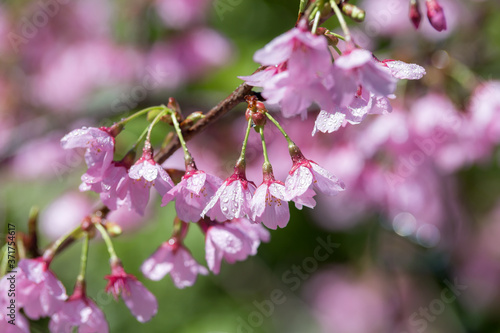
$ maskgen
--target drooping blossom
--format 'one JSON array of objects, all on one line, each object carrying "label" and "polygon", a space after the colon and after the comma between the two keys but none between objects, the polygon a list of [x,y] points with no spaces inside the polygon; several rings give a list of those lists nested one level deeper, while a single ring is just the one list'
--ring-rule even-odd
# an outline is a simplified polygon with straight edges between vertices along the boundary
[{"label": "drooping blossom", "polygon": [[275,180],[272,169],[268,168],[264,172],[262,184],[257,188],[251,202],[252,221],[261,222],[267,227],[271,229],[282,228],[286,226],[290,218],[290,214],[287,200],[285,200],[285,187],[282,182]]},{"label": "drooping blossom", "polygon": [[[50,316],[60,309],[67,298],[66,292],[63,285],[49,269],[47,261],[39,257],[34,259],[23,259],[19,261],[15,278],[16,288],[16,306],[20,309],[22,308],[27,317],[36,320],[42,317]],[[7,298],[10,283],[8,279],[11,275],[7,274],[2,279],[0,283],[0,305],[6,302],[4,298]]]},{"label": "drooping blossom", "polygon": [[82,176],[82,182],[81,190],[95,189],[100,193],[100,184],[106,171],[113,160],[115,145],[115,137],[121,129],[117,126],[110,128],[103,127],[99,128],[90,127],[90,128],[85,127],[72,131],[61,139],[61,144],[64,149],[85,148],[85,160],[89,170]]},{"label": "drooping blossom", "polygon": [[342,94],[352,99],[360,86],[376,96],[389,96],[394,92],[396,85],[396,80],[387,68],[379,64],[373,57],[372,53],[366,50],[360,49],[356,49],[343,53],[334,63],[333,72],[342,74],[344,79],[336,87],[336,89],[343,89]]},{"label": "drooping blossom", "polygon": [[202,217],[207,216],[214,220],[221,221],[230,220],[243,217],[246,215],[250,215],[250,205],[253,194],[256,188],[252,181],[247,181],[244,167],[238,164],[235,168],[233,174],[224,181],[210,201],[204,209],[201,214]]},{"label": "drooping blossom", "polygon": [[181,242],[174,238],[172,238],[168,241],[163,243],[142,265],[141,270],[147,278],[157,281],[162,279],[166,274],[170,274],[172,280],[176,287],[180,289],[191,286],[195,283],[198,274],[204,275],[208,275],[208,270],[204,267],[196,262],[189,251]]},{"label": "drooping blossom", "polygon": [[331,58],[326,39],[322,36],[315,35],[308,30],[305,21],[301,21],[298,26],[281,35],[274,39],[262,49],[257,51],[254,56],[255,61],[270,67],[262,71],[246,77],[239,77],[251,85],[263,87],[263,95],[270,104],[279,104],[284,116],[289,117],[300,114],[305,117],[308,107],[314,102],[320,104],[322,108],[329,109],[333,108],[333,103],[328,90],[323,81],[331,66]]},{"label": "drooping blossom", "polygon": [[[0,331],[3,333],[30,333],[30,328],[28,320],[17,310],[14,310],[13,317],[8,316],[11,314],[8,310],[0,312]],[[2,306],[2,309],[5,309],[6,307]],[[3,312],[9,312],[7,314]],[[10,320],[13,323],[9,323]]]},{"label": "drooping blossom", "polygon": [[427,14],[429,21],[434,28],[438,31],[446,30],[447,27],[446,20],[443,8],[441,6],[437,0],[426,0]]},{"label": "drooping blossom", "polygon": [[64,333],[69,333],[73,332],[74,328],[78,328],[78,332],[97,333],[109,333],[109,328],[105,316],[101,309],[96,305],[94,301],[86,296],[84,287],[80,288],[77,286],[74,292],[64,304],[64,306],[58,311],[52,315],[49,324],[49,328],[51,332]]},{"label": "drooping blossom", "polygon": [[104,177],[103,186],[104,190],[101,194],[101,199],[110,209],[114,210],[118,207],[125,206],[143,216],[148,203],[150,194],[150,188],[153,186],[161,196],[165,195],[174,185],[168,173],[158,164],[154,160],[151,148],[144,148],[142,157],[133,165],[129,169],[127,161],[117,162],[113,162]]},{"label": "drooping blossom", "polygon": [[118,262],[115,261],[111,263],[112,270],[111,275],[106,275],[105,278],[108,279],[108,283],[106,287],[106,291],[112,293],[116,300],[120,294],[126,305],[139,322],[143,323],[148,321],[157,313],[158,305],[156,298],[142,283],[138,281],[136,277],[125,272],[122,265]]},{"label": "drooping blossom", "polygon": [[259,224],[253,224],[250,220],[243,218],[232,220],[220,223],[218,222],[203,220],[200,225],[205,233],[206,239],[205,248],[207,264],[210,270],[215,274],[219,274],[222,259],[225,259],[228,263],[232,264],[236,262],[245,260],[248,256],[256,254],[261,241],[269,241],[269,233]]},{"label": "drooping blossom", "polygon": [[206,172],[199,170],[193,165],[187,167],[186,172],[179,183],[177,184],[163,196],[162,205],[163,206],[167,205],[170,201],[175,200],[176,202],[175,206],[178,217],[183,221],[188,222],[198,222],[203,211],[222,183],[222,180],[215,176],[206,173]]},{"label": "drooping blossom", "polygon": [[289,201],[294,201],[297,208],[301,209],[303,205],[311,208],[315,206],[315,201],[313,197],[316,191],[329,195],[335,195],[345,189],[344,183],[328,171],[312,161],[305,158],[296,145],[295,148],[290,149],[293,165],[285,182],[285,198]]}]

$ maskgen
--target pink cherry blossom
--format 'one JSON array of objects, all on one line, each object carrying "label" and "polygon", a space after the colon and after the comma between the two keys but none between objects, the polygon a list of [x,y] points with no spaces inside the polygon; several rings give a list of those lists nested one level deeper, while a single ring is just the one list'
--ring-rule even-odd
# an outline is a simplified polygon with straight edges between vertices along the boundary
[{"label": "pink cherry blossom", "polygon": [[312,34],[307,28],[305,21],[301,21],[299,26],[274,39],[262,49],[257,51],[254,56],[255,61],[267,66],[272,66],[250,76],[240,78],[246,81],[250,85],[263,87],[262,94],[270,104],[279,104],[285,117],[290,117],[300,114],[305,118],[308,107],[314,102],[319,103],[323,109],[332,109],[334,104],[329,90],[325,85],[324,79],[330,71],[331,65],[331,56],[325,37]]},{"label": "pink cherry blossom", "polygon": [[349,90],[344,91],[344,94],[352,94],[353,98],[355,92],[352,91],[352,83],[355,83],[354,87],[356,89],[360,86],[376,96],[388,96],[394,92],[396,85],[396,79],[392,76],[390,71],[384,66],[380,65],[369,51],[360,49],[355,49],[349,52],[346,52],[335,61],[334,66],[334,71],[340,71],[348,80],[346,83],[342,82],[342,85],[349,83],[351,81]]},{"label": "pink cherry blossom", "polygon": [[437,0],[426,0],[427,14],[429,21],[434,28],[438,31],[446,30],[447,27],[445,15],[443,9]]},{"label": "pink cherry blossom", "polygon": [[290,218],[290,214],[287,200],[285,200],[285,187],[283,183],[274,179],[274,177],[271,170],[271,173],[265,173],[263,182],[256,190],[251,202],[252,219],[256,222],[262,222],[267,227],[271,229],[276,229],[277,227],[284,228],[287,224]]},{"label": "pink cherry blossom", "polygon": [[128,171],[128,177],[124,175],[126,168],[117,164],[115,169],[111,170],[112,174],[108,175],[109,183],[109,192],[103,200],[105,204],[118,198],[117,203],[118,206],[127,205],[129,209],[133,209],[143,216],[150,194],[150,188],[153,186],[161,196],[165,195],[174,185],[168,173],[158,164],[154,161],[151,150],[145,148],[142,156]]},{"label": "pink cherry blossom", "polygon": [[105,278],[108,279],[108,283],[106,287],[106,292],[111,292],[116,300],[120,294],[128,308],[138,321],[143,323],[149,321],[157,312],[158,305],[155,296],[139,282],[135,276],[126,273],[120,263],[112,263],[112,270],[111,275],[106,275]]},{"label": "pink cherry blossom", "polygon": [[335,195],[344,190],[346,186],[338,178],[314,162],[305,158],[300,151],[296,151],[292,156],[293,166],[286,180],[286,194],[285,196],[288,201],[294,201],[298,209],[301,209],[303,205],[313,208],[316,202],[312,199],[316,191],[329,195]]},{"label": "pink cherry blossom", "polygon": [[245,218],[241,218],[239,219],[235,219],[231,221],[231,225],[235,226],[245,233],[252,241],[252,254],[256,254],[259,246],[260,246],[261,242],[270,242],[270,235],[269,231],[260,224],[259,223],[255,223]]},{"label": "pink cherry blossom", "polygon": [[223,221],[227,220],[231,220],[235,218],[240,218],[250,214],[250,205],[253,194],[256,188],[254,184],[246,179],[244,168],[236,166],[233,174],[224,181],[210,201],[201,213],[201,217],[208,216],[213,220]]},{"label": "pink cherry blossom", "polygon": [[[202,227],[206,236],[205,250],[207,263],[210,270],[215,274],[219,274],[222,259],[225,259],[228,263],[232,264],[236,262],[245,260],[248,256],[256,254],[258,246],[261,240],[266,242],[269,238],[267,233],[259,229],[252,229],[247,225],[252,223],[247,219],[243,218],[221,223],[210,221],[203,221]],[[254,226],[262,228],[259,224]]]},{"label": "pink cherry blossom", "polygon": [[262,49],[257,51],[254,56],[254,61],[269,66],[278,65],[288,61],[288,69],[292,71],[292,74],[301,73],[300,75],[304,77],[317,77],[317,72],[326,72],[331,64],[331,57],[327,43],[326,38],[311,33],[307,28],[305,21],[301,21],[298,26],[275,38]]},{"label": "pink cherry blossom", "polygon": [[[7,316],[4,312],[0,313],[0,332],[5,333],[30,333],[30,329],[28,320],[16,309],[15,312],[15,319],[13,322],[13,318],[9,317],[10,312]],[[9,323],[9,321],[12,321],[14,324]],[[2,306],[2,310],[6,308]],[[8,312],[9,310],[5,311]]]},{"label": "pink cherry blossom", "polygon": [[82,127],[84,128],[72,131],[61,139],[61,144],[64,149],[86,148],[85,158],[88,168],[87,172],[82,177],[83,183],[81,189],[86,190],[92,188],[96,188],[99,192],[100,183],[105,172],[113,160],[115,141],[114,136],[116,132],[117,128],[106,128]]},{"label": "pink cherry blossom", "polygon": [[97,306],[93,300],[89,298],[83,293],[74,293],[64,304],[64,305],[61,309],[51,316],[51,319],[49,323],[49,328],[51,332],[64,333],[71,333],[76,326],[78,328],[78,332],[99,333],[108,333],[109,331],[108,325],[104,314],[101,309]]},{"label": "pink cherry blossom", "polygon": [[208,270],[204,267],[197,263],[188,250],[178,241],[173,238],[168,241],[163,243],[156,251],[153,255],[152,255],[142,264],[141,269],[144,275],[150,279],[156,281],[161,279],[167,274],[169,274],[176,287],[180,289],[191,286],[195,283],[198,274],[204,275],[208,275]]},{"label": "pink cherry blossom", "polygon": [[176,202],[175,206],[178,217],[183,221],[188,222],[197,222],[208,203],[222,183],[221,179],[215,176],[208,174],[203,171],[195,169],[191,170],[187,170],[181,181],[163,196],[162,206],[166,205],[175,198]]},{"label": "pink cherry blossom", "polygon": [[[48,262],[41,258],[35,259],[24,259],[20,260],[17,268],[18,272],[16,276],[16,284],[17,294],[16,292],[17,305],[19,309],[23,308],[25,315],[34,320],[51,315],[60,309],[67,297],[65,289],[63,285],[48,268]],[[2,290],[0,298],[7,297],[7,291]],[[8,286],[4,283],[0,283],[1,288]],[[7,275],[2,278],[2,281],[10,276]]]}]

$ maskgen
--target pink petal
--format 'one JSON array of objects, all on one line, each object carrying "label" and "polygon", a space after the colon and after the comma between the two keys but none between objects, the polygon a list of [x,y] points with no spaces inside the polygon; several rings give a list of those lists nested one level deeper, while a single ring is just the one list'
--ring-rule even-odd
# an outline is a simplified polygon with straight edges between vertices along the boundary
[{"label": "pink petal", "polygon": [[127,279],[127,284],[129,288],[129,292],[122,292],[121,295],[126,305],[139,322],[143,323],[148,321],[157,313],[158,305],[155,296],[138,281],[133,279]]}]

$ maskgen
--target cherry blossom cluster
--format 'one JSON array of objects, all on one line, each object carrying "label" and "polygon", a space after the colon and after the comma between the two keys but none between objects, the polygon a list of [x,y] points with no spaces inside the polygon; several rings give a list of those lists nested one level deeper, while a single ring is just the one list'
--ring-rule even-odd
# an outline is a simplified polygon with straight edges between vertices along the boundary
[{"label": "cherry blossom cluster", "polygon": [[[173,232],[141,266],[142,274],[152,280],[160,280],[168,274],[176,287],[183,288],[194,285],[198,275],[219,274],[223,260],[231,264],[255,255],[261,243],[270,240],[269,229],[284,228],[290,221],[289,201],[299,209],[316,207],[315,197],[318,193],[333,196],[345,189],[344,183],[329,171],[306,157],[265,106],[278,105],[284,117],[301,116],[306,119],[308,110],[315,104],[321,108],[312,132],[332,132],[349,123],[358,124],[369,114],[384,114],[392,111],[388,98],[392,98],[398,79],[420,79],[426,72],[421,66],[394,60],[379,60],[369,51],[358,47],[351,37],[340,11],[360,21],[365,13],[343,1],[302,1],[300,17],[296,27],[276,38],[254,55],[254,60],[264,66],[250,76],[241,77],[248,85],[262,88],[261,94],[252,93],[245,96],[247,102],[245,135],[240,155],[230,176],[223,180],[198,168],[185,140],[183,130],[187,124],[202,120],[205,116],[194,113],[184,119],[176,102],[172,97],[167,104],[138,111],[109,127],[84,127],[70,132],[61,139],[63,149],[83,150],[87,169],[81,177],[80,191],[91,191],[97,193],[105,207],[86,217],[76,229],[58,239],[40,257],[20,259],[18,281],[19,291],[18,306],[29,319],[50,318],[49,328],[53,332],[70,332],[76,327],[85,332],[109,332],[104,313],[86,293],[86,269],[89,240],[99,233],[106,245],[110,260],[110,274],[104,277],[108,282],[105,289],[117,299],[121,298],[140,323],[150,320],[158,311],[157,298],[133,275],[127,273],[113,246],[112,237],[120,233],[120,229],[106,219],[109,212],[124,208],[144,216],[153,188],[161,197],[162,207],[174,201],[176,216],[173,220]],[[151,132],[160,121],[171,126],[184,153],[185,170],[166,170],[154,153]],[[72,295],[67,295],[65,288],[49,268],[52,261],[65,244],[82,239],[81,266]],[[286,139],[291,160],[290,171],[284,180],[276,180],[266,146],[265,131],[268,125],[276,126]],[[246,150],[249,136],[253,131],[260,136],[263,151],[262,182],[258,186],[246,177]],[[116,160],[116,139],[130,121],[147,114],[150,123],[123,158]],[[196,261],[184,242],[191,224],[198,225],[205,236],[205,256],[207,268]],[[345,37],[319,27],[326,10],[335,14],[344,30]],[[0,306],[5,305],[9,282],[6,276],[0,280]],[[29,330],[27,321],[19,314],[19,329],[25,333]],[[342,53],[337,46],[340,38],[346,42]],[[138,145],[142,145],[142,154],[136,159]]]}]

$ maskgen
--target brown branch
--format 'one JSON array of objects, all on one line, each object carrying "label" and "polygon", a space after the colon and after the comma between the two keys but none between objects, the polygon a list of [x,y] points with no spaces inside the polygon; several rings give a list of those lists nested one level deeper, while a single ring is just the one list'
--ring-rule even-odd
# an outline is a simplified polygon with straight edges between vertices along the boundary
[{"label": "brown branch", "polygon": [[[206,113],[204,118],[189,128],[183,131],[183,136],[186,142],[193,137],[201,132],[212,123],[241,103],[245,101],[244,96],[251,94],[251,92],[253,87],[243,83],[225,99],[219,103],[208,112]],[[163,148],[156,154],[155,159],[160,165],[177,150],[181,147],[178,137],[175,137],[167,146]],[[257,71],[261,70],[265,67],[260,67]]]}]

